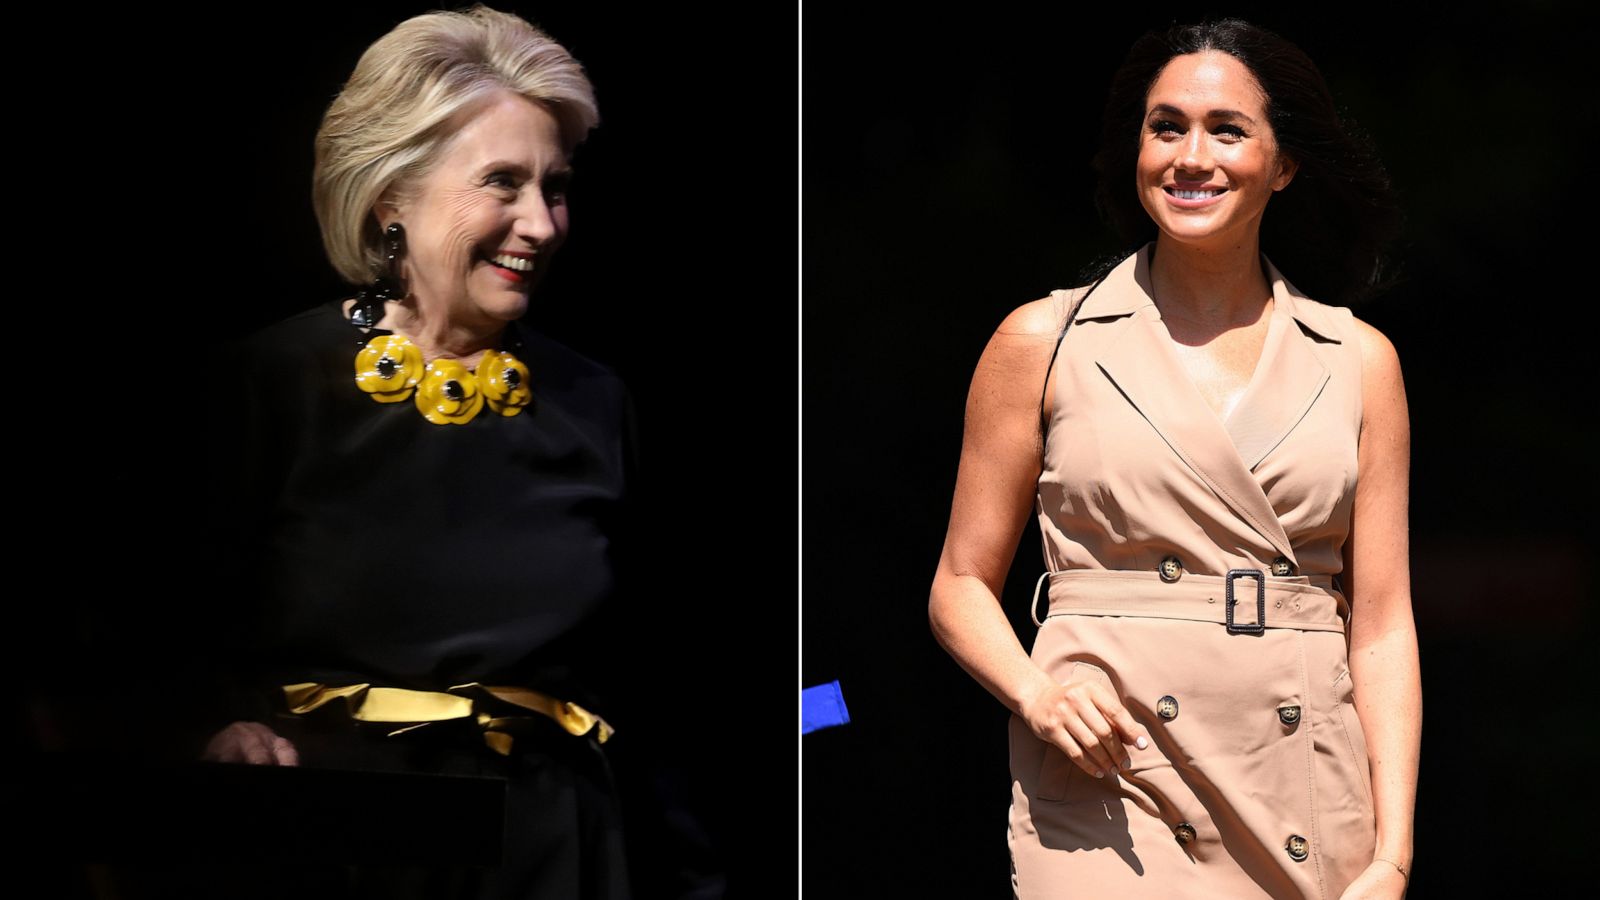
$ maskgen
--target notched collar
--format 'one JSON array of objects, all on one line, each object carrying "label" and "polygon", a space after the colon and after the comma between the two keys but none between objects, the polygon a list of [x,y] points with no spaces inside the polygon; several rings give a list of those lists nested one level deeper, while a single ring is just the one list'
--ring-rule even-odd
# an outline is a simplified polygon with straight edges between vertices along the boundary
[{"label": "notched collar", "polygon": [[1275,305],[1281,306],[1301,325],[1326,342],[1342,343],[1339,330],[1334,322],[1332,308],[1312,300],[1286,279],[1269,258],[1263,254],[1268,277],[1272,285]]},{"label": "notched collar", "polygon": [[[1117,265],[1083,302],[1074,316],[1074,324],[1090,319],[1115,318],[1133,313],[1143,307],[1155,305],[1150,272],[1150,257],[1155,242],[1150,242]],[[1340,330],[1334,320],[1331,308],[1313,300],[1293,285],[1263,253],[1262,257],[1273,292],[1275,305],[1281,307],[1303,327],[1325,342],[1341,343]]]},{"label": "notched collar", "polygon": [[1090,319],[1112,318],[1132,313],[1145,306],[1155,306],[1149,274],[1149,257],[1153,243],[1147,245],[1118,264],[1083,300],[1073,318],[1074,324]]}]

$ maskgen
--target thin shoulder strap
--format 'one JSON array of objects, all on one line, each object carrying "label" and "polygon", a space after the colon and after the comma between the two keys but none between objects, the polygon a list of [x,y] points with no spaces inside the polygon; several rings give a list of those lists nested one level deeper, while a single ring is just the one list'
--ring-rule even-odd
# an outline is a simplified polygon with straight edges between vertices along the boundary
[{"label": "thin shoulder strap", "polygon": [[1048,429],[1048,423],[1044,406],[1055,361],[1067,331],[1085,300],[1105,279],[1106,275],[1102,274],[1071,306],[1057,339],[1047,369],[1039,403],[1039,418],[1041,441],[1041,447],[1044,444]]}]

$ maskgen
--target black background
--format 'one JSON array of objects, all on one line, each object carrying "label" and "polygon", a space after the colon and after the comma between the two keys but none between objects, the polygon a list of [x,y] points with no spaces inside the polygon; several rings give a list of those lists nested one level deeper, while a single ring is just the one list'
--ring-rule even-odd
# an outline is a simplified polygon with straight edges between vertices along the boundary
[{"label": "black background", "polygon": [[[808,3],[803,48],[803,683],[840,679],[855,722],[803,739],[805,892],[812,896],[1004,896],[1005,711],[933,644],[924,605],[947,519],[967,380],[987,337],[1010,308],[1074,281],[1083,263],[1115,247],[1093,215],[1089,164],[1109,76],[1141,30],[1210,13],[1239,13],[1298,42],[1321,66],[1340,101],[1376,139],[1409,213],[1406,285],[1357,313],[1393,339],[1404,365],[1413,421],[1413,575],[1426,705],[1414,896],[1486,896],[1497,873],[1532,891],[1575,885],[1585,862],[1594,724],[1584,654],[1594,633],[1593,290],[1588,280],[1594,101],[1578,6],[1567,1],[1410,20],[1393,6],[1068,9],[993,3],[960,16]],[[14,234],[7,321],[17,651],[10,658],[29,684],[84,697],[125,660],[92,641],[94,610],[131,607],[155,633],[206,599],[184,578],[196,565],[194,380],[199,347],[338,295],[342,287],[324,262],[309,204],[310,143],[318,118],[365,45],[424,4],[140,11],[77,17],[47,9],[11,19],[18,52],[8,144]],[[552,31],[590,70],[603,122],[577,156],[572,234],[529,316],[560,339],[621,371],[639,399],[645,467],[658,513],[664,618],[683,649],[673,671],[639,674],[686,708],[680,749],[737,887],[785,896],[793,879],[791,781],[795,484],[795,16],[655,6],[618,11],[571,4],[515,9]],[[1032,532],[1024,536],[1004,604],[1024,635],[1026,587],[1041,568]],[[111,744],[148,742],[132,706],[112,714]],[[15,707],[14,745],[33,738],[31,704]]]},{"label": "black background", "polygon": [[[184,670],[183,662],[154,658],[197,614],[228,595],[196,574],[205,571],[203,421],[207,381],[230,377],[205,365],[207,347],[347,293],[325,260],[310,202],[313,135],[323,112],[370,42],[431,3],[163,7],[77,17],[44,9],[12,21],[12,37],[35,55],[17,81],[10,149],[20,244],[11,253],[15,284],[8,334],[14,370],[28,382],[12,424],[11,510],[22,531],[14,559],[24,592],[14,661],[25,681],[9,727],[13,749],[75,745],[110,754],[172,749],[157,674]],[[736,897],[788,892],[795,879],[794,711],[796,560],[797,33],[792,9],[734,22],[712,8],[559,3],[503,5],[545,28],[583,63],[595,87],[602,123],[576,155],[570,235],[528,314],[534,326],[621,373],[636,398],[649,548],[632,630],[618,635],[612,652],[671,725],[648,740],[685,808],[708,834]],[[751,801],[771,805],[752,829]]]},{"label": "black background", "polygon": [[[949,515],[968,381],[984,344],[1010,309],[1066,285],[1096,256],[1119,249],[1093,211],[1091,161],[1110,77],[1140,32],[1209,15],[1241,15],[1298,43],[1323,70],[1341,106],[1373,136],[1410,218],[1400,255],[1407,281],[1355,313],[1393,340],[1404,370],[1413,428],[1411,525],[1414,605],[1420,638],[1425,707],[1413,887],[1416,897],[1497,896],[1508,878],[1518,892],[1570,894],[1586,875],[1589,767],[1596,755],[1585,658],[1595,636],[1593,334],[1593,65],[1575,3],[1514,4],[1409,18],[1399,4],[1046,6],[991,2],[957,16],[807,8],[803,54],[803,683],[839,680],[853,722],[803,738],[803,873],[807,896],[1006,897],[1007,711],[938,647],[928,629],[927,600]],[[1029,523],[1001,601],[1027,647],[1032,644],[1026,604],[1042,564],[1037,526]]]}]

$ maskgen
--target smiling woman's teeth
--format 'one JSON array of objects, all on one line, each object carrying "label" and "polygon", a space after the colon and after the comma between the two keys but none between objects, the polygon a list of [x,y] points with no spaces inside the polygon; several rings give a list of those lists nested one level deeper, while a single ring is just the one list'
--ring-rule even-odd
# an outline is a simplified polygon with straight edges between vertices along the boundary
[{"label": "smiling woman's teeth", "polygon": [[513,256],[505,255],[496,255],[492,260],[494,264],[520,272],[530,272],[534,267],[532,261]]},{"label": "smiling woman's teeth", "polygon": [[1204,199],[1220,195],[1223,191],[1219,190],[1199,191],[1173,190],[1172,193],[1178,198],[1191,200]]}]

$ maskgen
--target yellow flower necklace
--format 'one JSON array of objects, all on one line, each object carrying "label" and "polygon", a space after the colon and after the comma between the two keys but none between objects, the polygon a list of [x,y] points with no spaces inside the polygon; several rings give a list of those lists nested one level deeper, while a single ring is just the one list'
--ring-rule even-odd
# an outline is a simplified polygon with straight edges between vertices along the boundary
[{"label": "yellow flower necklace", "polygon": [[403,335],[391,334],[374,336],[355,356],[356,385],[379,403],[395,403],[411,398],[424,417],[433,424],[467,424],[485,406],[504,417],[517,416],[532,399],[528,370],[525,364],[505,350],[486,351],[475,371],[455,360],[441,358],[424,365],[421,350]]}]

